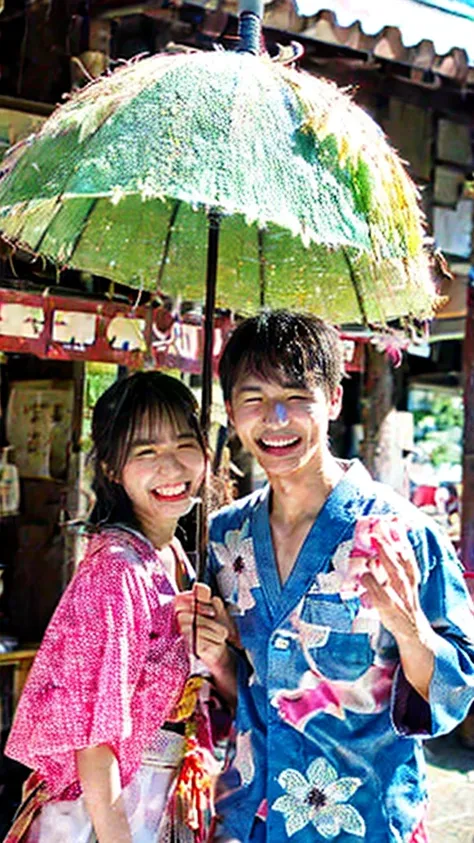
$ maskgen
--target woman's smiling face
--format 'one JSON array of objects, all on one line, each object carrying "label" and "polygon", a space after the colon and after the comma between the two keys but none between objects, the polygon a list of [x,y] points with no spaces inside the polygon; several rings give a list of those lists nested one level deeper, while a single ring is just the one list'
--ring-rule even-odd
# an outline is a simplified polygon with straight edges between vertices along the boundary
[{"label": "woman's smiling face", "polygon": [[244,447],[253,454],[267,473],[274,476],[287,476],[309,465],[317,469],[328,451],[327,437],[329,421],[336,419],[341,407],[342,387],[338,388],[333,396],[329,397],[321,386],[305,387],[275,380],[269,381],[252,374],[242,374],[232,392],[232,398],[227,407],[229,416]]},{"label": "woman's smiling face", "polygon": [[131,444],[121,477],[121,482],[130,500],[137,519],[142,523],[154,519],[177,519],[187,512],[203,480],[205,471],[205,456],[196,435],[184,420],[176,420],[164,416],[152,426],[145,422],[138,428]]}]

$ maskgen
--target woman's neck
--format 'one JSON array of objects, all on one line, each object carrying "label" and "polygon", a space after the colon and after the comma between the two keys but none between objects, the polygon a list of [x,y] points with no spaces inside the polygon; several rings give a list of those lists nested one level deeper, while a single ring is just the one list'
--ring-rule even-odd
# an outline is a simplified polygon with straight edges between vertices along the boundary
[{"label": "woman's neck", "polygon": [[177,519],[173,519],[157,522],[156,520],[140,517],[137,513],[137,519],[141,530],[146,537],[153,545],[157,550],[161,550],[170,544],[174,536],[177,525]]}]

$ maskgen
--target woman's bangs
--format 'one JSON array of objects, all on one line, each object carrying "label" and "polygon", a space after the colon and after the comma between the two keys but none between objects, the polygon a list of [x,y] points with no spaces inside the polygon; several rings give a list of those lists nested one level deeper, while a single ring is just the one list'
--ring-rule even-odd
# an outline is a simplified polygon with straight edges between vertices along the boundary
[{"label": "woman's bangs", "polygon": [[121,444],[118,449],[116,471],[121,472],[128,458],[134,443],[139,440],[154,442],[160,440],[160,432],[165,427],[171,427],[175,434],[188,433],[196,437],[197,441],[201,444],[198,429],[197,420],[195,420],[191,410],[187,413],[185,408],[175,401],[169,400],[167,396],[151,390],[147,390],[146,394],[134,396],[128,408],[123,407],[121,413],[123,420],[128,419],[127,429],[116,432],[117,442]]}]

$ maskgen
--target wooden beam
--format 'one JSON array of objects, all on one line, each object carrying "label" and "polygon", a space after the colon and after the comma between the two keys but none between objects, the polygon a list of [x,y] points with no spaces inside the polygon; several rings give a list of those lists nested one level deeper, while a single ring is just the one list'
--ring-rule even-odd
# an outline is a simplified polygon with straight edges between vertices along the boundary
[{"label": "wooden beam", "polygon": [[0,95],[0,108],[28,113],[29,114],[47,117],[52,113],[55,107],[53,104],[29,100],[23,98]]}]

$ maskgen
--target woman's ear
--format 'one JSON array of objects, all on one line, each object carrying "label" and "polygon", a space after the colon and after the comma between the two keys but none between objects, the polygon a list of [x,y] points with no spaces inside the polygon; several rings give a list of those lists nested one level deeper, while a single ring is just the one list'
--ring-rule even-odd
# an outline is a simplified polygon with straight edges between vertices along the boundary
[{"label": "woman's ear", "polygon": [[235,427],[234,426],[234,416],[232,406],[230,400],[226,400],[225,403],[225,407],[227,415],[229,426]]},{"label": "woman's ear", "polygon": [[116,477],[114,471],[108,467],[105,461],[101,461],[100,465],[103,473],[106,479],[110,482],[114,482],[118,483],[120,482]]}]

